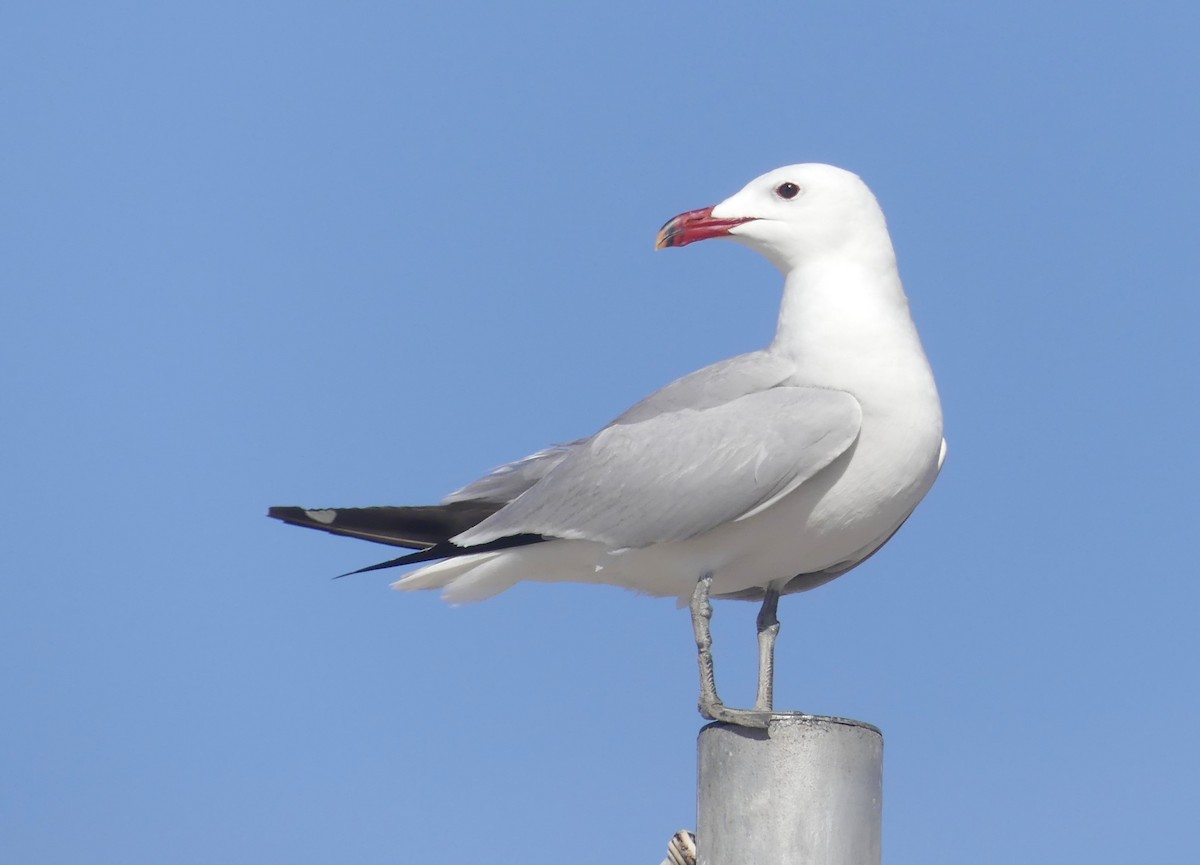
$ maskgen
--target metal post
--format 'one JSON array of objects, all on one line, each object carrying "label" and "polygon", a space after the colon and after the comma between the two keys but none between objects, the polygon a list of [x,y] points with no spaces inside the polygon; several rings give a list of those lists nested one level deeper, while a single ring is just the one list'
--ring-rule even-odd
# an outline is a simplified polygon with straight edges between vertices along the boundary
[{"label": "metal post", "polygon": [[701,730],[698,742],[698,807],[697,842],[698,865],[879,865],[881,857],[882,779],[882,733],[871,725],[847,719],[777,712],[765,730],[713,722]]}]

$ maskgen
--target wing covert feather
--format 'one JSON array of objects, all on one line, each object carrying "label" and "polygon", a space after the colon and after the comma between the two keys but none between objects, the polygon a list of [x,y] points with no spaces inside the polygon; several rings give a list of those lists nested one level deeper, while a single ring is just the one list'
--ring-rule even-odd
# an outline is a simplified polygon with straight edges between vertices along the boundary
[{"label": "wing covert feather", "polygon": [[506,503],[510,502],[531,487],[566,458],[569,453],[584,440],[553,445],[524,458],[499,466],[481,478],[453,492],[441,500],[442,505],[460,502],[483,501]]},{"label": "wing covert feather", "polygon": [[862,411],[854,397],[844,391],[807,387],[774,387],[701,410],[689,408],[661,413],[637,423],[615,423],[573,449],[539,481],[503,509],[452,540],[467,547],[515,534],[539,534],[550,537],[591,540],[622,548],[635,548],[694,536],[762,508],[811,477],[843,453],[857,439]]},{"label": "wing covert feather", "polygon": [[[794,363],[763,351],[757,351],[718,362],[676,380],[641,400],[614,420],[612,424],[628,424],[641,422],[662,414],[687,409],[701,410],[711,408],[750,393],[764,391],[785,381],[794,371]],[[534,485],[587,440],[581,440],[553,445],[524,458],[499,466],[480,478],[443,498],[441,504],[482,500],[490,502],[508,503]]]}]

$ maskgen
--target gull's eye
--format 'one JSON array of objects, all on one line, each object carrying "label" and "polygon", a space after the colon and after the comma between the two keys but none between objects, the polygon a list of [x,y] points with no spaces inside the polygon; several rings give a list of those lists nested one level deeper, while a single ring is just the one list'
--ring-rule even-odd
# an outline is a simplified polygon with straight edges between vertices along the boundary
[{"label": "gull's eye", "polygon": [[797,184],[790,182],[785,182],[776,187],[775,192],[779,197],[786,200],[790,200],[796,197],[800,193],[800,188]]}]

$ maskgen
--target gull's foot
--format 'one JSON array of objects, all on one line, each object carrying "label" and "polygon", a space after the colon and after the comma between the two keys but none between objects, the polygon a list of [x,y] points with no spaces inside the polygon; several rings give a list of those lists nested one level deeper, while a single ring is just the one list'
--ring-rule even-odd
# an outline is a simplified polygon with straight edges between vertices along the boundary
[{"label": "gull's foot", "polygon": [[705,700],[703,693],[698,705],[698,709],[701,715],[708,720],[746,727],[763,729],[767,728],[773,714],[771,710],[749,709],[739,709],[727,707],[720,701],[713,702]]}]

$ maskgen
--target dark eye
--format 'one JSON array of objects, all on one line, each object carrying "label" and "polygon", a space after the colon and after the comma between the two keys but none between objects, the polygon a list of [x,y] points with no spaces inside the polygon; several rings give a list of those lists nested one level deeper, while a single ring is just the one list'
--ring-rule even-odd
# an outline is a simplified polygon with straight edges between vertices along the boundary
[{"label": "dark eye", "polygon": [[790,182],[784,182],[775,189],[775,193],[781,198],[787,200],[795,198],[800,193],[800,188],[797,184]]}]

